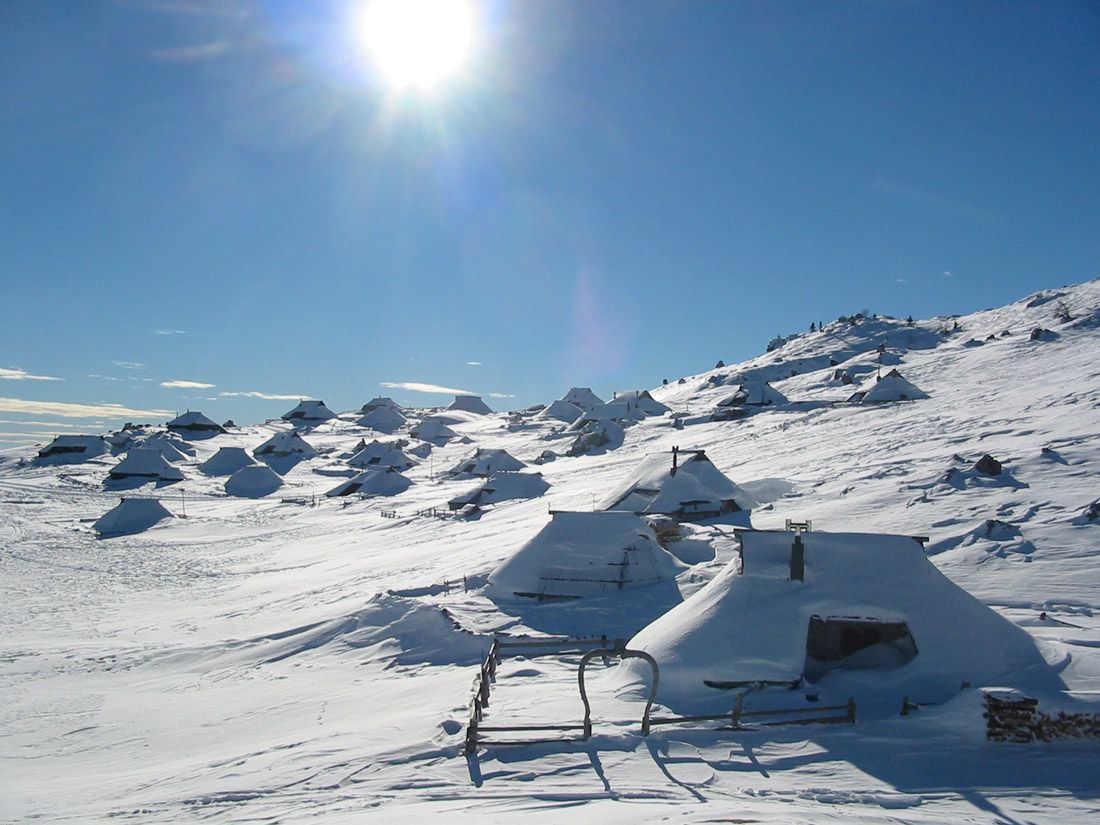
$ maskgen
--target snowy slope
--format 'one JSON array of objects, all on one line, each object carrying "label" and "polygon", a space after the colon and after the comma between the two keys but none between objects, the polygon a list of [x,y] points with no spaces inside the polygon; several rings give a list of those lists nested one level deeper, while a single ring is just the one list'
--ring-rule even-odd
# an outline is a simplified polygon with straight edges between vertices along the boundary
[{"label": "snowy slope", "polygon": [[[1042,701],[1100,710],[1100,521],[1086,515],[1100,495],[1100,282],[1091,282],[957,319],[835,321],[750,361],[685,377],[650,391],[676,414],[650,417],[627,428],[623,445],[599,455],[564,457],[573,435],[546,417],[449,414],[458,438],[421,456],[406,492],[382,499],[326,499],[346,465],[338,457],[372,434],[351,411],[311,429],[306,438],[318,455],[284,465],[284,486],[263,500],[232,498],[197,466],[225,446],[251,450],[290,425],[276,420],[193,443],[197,455],[179,462],[185,481],[134,492],[157,496],[176,517],[142,534],[99,540],[90,525],[119,502],[103,480],[121,456],[102,455],[79,465],[35,466],[33,449],[0,452],[0,687],[6,700],[0,714],[0,820],[175,822],[192,817],[221,821],[407,821],[473,812],[488,820],[689,821],[729,818],[765,822],[1094,822],[1100,814],[1100,751],[1095,742],[1014,745],[986,743],[978,691],[910,715],[867,718],[855,725],[732,732],[671,726],[640,736],[638,699],[618,692],[614,670],[592,672],[596,733],[589,742],[489,748],[466,760],[461,750],[471,681],[494,634],[600,635],[628,637],[718,576],[737,553],[731,522],[702,522],[668,549],[688,566],[673,588],[633,591],[593,602],[497,606],[480,591],[486,575],[548,524],[548,510],[590,510],[652,454],[673,448],[704,449],[715,466],[764,505],[750,514],[755,527],[782,528],[785,519],[812,520],[816,530],[927,535],[930,558],[949,578],[1032,634],[1068,691]],[[505,659],[489,711],[494,723],[580,721],[575,658]],[[560,455],[538,467],[550,488],[541,497],[501,502],[468,519],[439,514],[469,483],[442,475],[475,448],[501,449],[529,464],[547,449]],[[790,402],[734,421],[710,421],[714,406],[744,380],[769,380]],[[929,395],[927,400],[870,406],[842,403],[856,390],[895,368]],[[971,469],[986,452],[1004,464],[1000,477]],[[412,427],[427,413],[406,410]]]}]

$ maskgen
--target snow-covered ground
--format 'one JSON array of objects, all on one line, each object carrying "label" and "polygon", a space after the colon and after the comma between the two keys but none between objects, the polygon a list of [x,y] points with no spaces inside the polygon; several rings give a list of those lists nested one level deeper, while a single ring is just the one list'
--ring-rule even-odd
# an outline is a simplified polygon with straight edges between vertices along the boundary
[{"label": "snow-covered ground", "polygon": [[[345,463],[361,439],[390,440],[356,424],[362,413],[350,412],[302,433],[317,456],[272,461],[285,486],[259,499],[226,496],[225,480],[197,469],[221,447],[253,449],[290,425],[277,420],[193,442],[197,454],[178,463],[186,480],[160,487],[131,481],[121,495],[156,496],[175,515],[136,535],[98,538],[91,525],[120,501],[104,479],[121,456],[101,455],[82,463],[37,465],[29,448],[0,452],[0,821],[16,821],[398,822],[473,813],[490,821],[601,821],[1093,823],[1100,818],[1100,741],[997,744],[986,740],[979,684],[907,715],[871,713],[850,725],[714,730],[705,724],[660,726],[641,736],[641,703],[611,666],[594,666],[589,683],[595,726],[590,740],[463,749],[471,683],[495,634],[629,637],[738,561],[734,530],[744,513],[689,526],[669,548],[686,566],[672,587],[643,587],[589,600],[537,603],[492,601],[481,591],[487,576],[549,522],[549,510],[591,510],[656,451],[703,449],[716,467],[763,504],[750,514],[754,528],[782,529],[786,519],[812,520],[814,530],[928,536],[928,557],[946,576],[1031,634],[1063,688],[1054,693],[1026,680],[1004,686],[1041,694],[1041,709],[1100,712],[1100,441],[1100,282],[1090,282],[965,317],[914,322],[879,318],[829,323],[746,363],[703,372],[650,390],[671,412],[628,425],[623,445],[596,454],[565,456],[576,435],[554,418],[448,411],[441,416],[460,438],[415,456],[408,489],[393,497],[329,498],[324,495],[358,471]],[[485,724],[580,722],[576,655],[504,658]],[[541,497],[500,501],[469,518],[444,515],[446,503],[485,481],[444,474],[479,448],[504,449],[551,484]],[[790,402],[729,421],[710,421],[711,411],[745,379],[769,380]],[[843,403],[893,368],[930,398],[878,405]],[[985,453],[1004,464],[995,477],[972,469]],[[533,466],[546,449],[558,457]]]}]

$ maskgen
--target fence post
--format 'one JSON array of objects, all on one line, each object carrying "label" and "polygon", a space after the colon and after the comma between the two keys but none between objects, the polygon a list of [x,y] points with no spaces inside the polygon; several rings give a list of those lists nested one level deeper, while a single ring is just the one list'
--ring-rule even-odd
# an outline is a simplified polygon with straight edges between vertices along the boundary
[{"label": "fence post", "polygon": [[847,704],[847,720],[849,724],[855,724],[856,720],[856,704],[854,698],[849,697]]},{"label": "fence post", "polygon": [[465,753],[470,754],[475,753],[477,749],[477,741],[478,737],[477,726],[477,718],[471,718],[468,726],[465,747]]}]

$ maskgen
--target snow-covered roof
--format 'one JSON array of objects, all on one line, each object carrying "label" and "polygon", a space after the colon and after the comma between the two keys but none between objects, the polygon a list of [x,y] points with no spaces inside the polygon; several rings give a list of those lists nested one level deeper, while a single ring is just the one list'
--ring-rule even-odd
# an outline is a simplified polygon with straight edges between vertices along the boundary
[{"label": "snow-covered roof", "polygon": [[448,475],[469,477],[473,476],[488,477],[500,472],[511,472],[523,469],[526,465],[502,449],[477,448],[474,453],[461,461],[447,472]]},{"label": "snow-covered roof", "polygon": [[296,421],[319,422],[329,420],[337,416],[320,400],[302,400],[297,406],[281,416],[284,421]]},{"label": "snow-covered roof", "polygon": [[272,456],[281,457],[294,455],[299,457],[306,458],[316,455],[316,451],[296,432],[292,430],[278,432],[253,450],[254,456]]},{"label": "snow-covered roof", "polygon": [[185,461],[188,457],[193,456],[195,451],[192,446],[181,440],[164,433],[158,433],[145,438],[141,443],[142,448],[158,450],[165,459],[171,462]]},{"label": "snow-covered roof", "polygon": [[135,477],[143,477],[176,481],[184,479],[180,470],[169,463],[158,449],[142,447],[138,447],[128,451],[125,457],[109,472],[108,477],[114,480]]},{"label": "snow-covered roof", "polygon": [[360,411],[365,414],[372,412],[377,409],[388,409],[401,412],[402,408],[390,397],[375,397],[362,406]]},{"label": "snow-covered roof", "polygon": [[254,464],[235,471],[226,481],[224,485],[225,492],[232,496],[248,498],[258,498],[268,495],[283,486],[283,480],[280,475],[265,464]]},{"label": "snow-covered roof", "polygon": [[346,496],[356,494],[362,496],[391,496],[406,491],[412,482],[393,467],[379,467],[366,470],[349,479],[326,493],[330,497]]},{"label": "snow-covered roof", "polygon": [[89,435],[60,435],[39,451],[35,463],[42,464],[78,463],[103,454],[109,451],[109,445],[102,437]]},{"label": "snow-covered roof", "polygon": [[[660,453],[647,457],[631,476],[600,503],[599,510],[624,510],[637,513],[674,515],[684,517],[715,515],[733,510],[748,510],[757,506],[755,499],[718,470],[702,451],[685,451],[677,453]],[[673,471],[674,458],[677,467]]]},{"label": "snow-covered roof", "polygon": [[393,444],[388,444],[377,441],[372,441],[350,458],[347,463],[352,467],[361,468],[372,466],[393,467],[403,471],[416,463],[404,453],[402,449]]},{"label": "snow-covered roof", "polygon": [[718,402],[718,407],[739,406],[756,406],[779,405],[788,403],[788,399],[783,394],[776,390],[767,381],[747,381],[739,385],[738,389],[731,395]]},{"label": "snow-covered roof", "polygon": [[[1043,679],[1047,668],[1031,637],[950,581],[928,560],[920,542],[908,536],[812,532],[804,534],[804,581],[790,581],[793,532],[743,532],[741,568],[735,560],[702,589],[639,632],[628,646],[652,654],[660,669],[658,701],[680,710],[712,703],[729,707],[730,694],[707,685],[762,680],[792,682],[804,677],[817,680],[816,687],[836,701],[884,691],[893,701],[906,694],[925,702],[942,701],[957,693],[962,682],[985,686],[1028,670]],[[645,672],[627,667],[624,671],[647,679]]]},{"label": "snow-covered roof", "polygon": [[871,388],[857,392],[849,400],[864,403],[889,402],[893,401],[927,399],[928,395],[906,379],[896,370],[891,370],[888,374],[881,376]]},{"label": "snow-covered roof", "polygon": [[491,573],[486,591],[490,597],[508,599],[523,596],[547,598],[589,596],[652,584],[675,577],[684,566],[661,547],[651,528],[639,517],[631,513],[611,512],[556,512],[546,526]]},{"label": "snow-covered roof", "polygon": [[567,451],[567,455],[574,456],[608,450],[617,448],[623,443],[625,432],[622,426],[612,420],[599,420],[587,421],[579,419],[574,426],[579,432]]},{"label": "snow-covered roof", "polygon": [[478,395],[456,395],[454,401],[448,406],[448,410],[464,411],[479,414],[489,414],[493,412]]},{"label": "snow-covered roof", "polygon": [[381,432],[391,433],[406,425],[407,421],[406,417],[394,407],[378,406],[365,413],[357,422],[359,426],[372,428]]},{"label": "snow-covered roof", "polygon": [[93,529],[102,537],[107,537],[136,534],[145,531],[159,522],[173,516],[157,499],[139,498],[123,498],[120,503],[99,518],[93,525]]},{"label": "snow-covered roof", "polygon": [[653,398],[648,390],[618,391],[611,403],[623,403],[633,412],[642,412],[642,417],[654,415],[662,415],[670,411],[669,407]]},{"label": "snow-covered roof", "polygon": [[223,427],[212,420],[199,411],[188,411],[167,422],[166,427],[170,430],[189,432],[207,432],[220,433],[225,431]]},{"label": "snow-covered roof", "polygon": [[255,463],[243,448],[235,447],[222,447],[211,457],[199,465],[199,469],[205,474],[211,476],[217,476],[230,475],[243,467],[252,465]]},{"label": "snow-covered roof", "polygon": [[563,400],[555,400],[547,407],[538,413],[538,418],[543,419],[549,419],[561,421],[567,423],[572,423],[582,416],[582,409],[578,406]]},{"label": "snow-covered roof", "polygon": [[444,444],[452,438],[457,438],[457,434],[441,421],[428,416],[409,430],[413,437],[426,441],[430,441],[438,446]]},{"label": "snow-covered roof", "polygon": [[560,399],[586,411],[604,403],[602,399],[593,392],[590,388],[584,387],[573,387]]},{"label": "snow-covered roof", "polygon": [[503,472],[495,475],[480,485],[450,500],[447,505],[451,510],[459,509],[469,504],[482,505],[492,504],[507,500],[535,498],[545,493],[550,486],[540,473]]}]

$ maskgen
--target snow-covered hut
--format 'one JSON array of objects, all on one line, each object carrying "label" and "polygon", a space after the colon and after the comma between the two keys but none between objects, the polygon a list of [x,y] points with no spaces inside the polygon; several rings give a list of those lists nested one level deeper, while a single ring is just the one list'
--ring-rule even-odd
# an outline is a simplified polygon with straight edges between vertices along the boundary
[{"label": "snow-covered hut", "polygon": [[766,381],[748,381],[740,384],[735,392],[717,403],[717,407],[750,406],[770,406],[787,404],[788,400],[785,395],[774,388]]},{"label": "snow-covered hut", "polygon": [[546,526],[490,574],[486,591],[491,598],[504,599],[527,597],[541,599],[586,597],[658,583],[675,577],[685,567],[661,546],[651,528],[635,514],[616,512],[555,512]]},{"label": "snow-covered hut", "polygon": [[365,415],[380,409],[387,409],[400,413],[404,410],[390,397],[375,397],[362,406],[360,412]]},{"label": "snow-covered hut", "polygon": [[456,395],[454,400],[446,409],[454,411],[461,411],[484,415],[493,413],[491,409],[478,395]]},{"label": "snow-covered hut", "polygon": [[57,464],[80,463],[109,452],[109,445],[103,437],[88,435],[60,435],[39,451],[35,460],[36,464]]},{"label": "snow-covered hut", "polygon": [[570,424],[580,418],[583,413],[582,409],[578,406],[560,399],[554,401],[542,411],[538,413],[538,418],[546,420],[555,420]]},{"label": "snow-covered hut", "polygon": [[222,447],[211,457],[199,465],[200,471],[209,476],[227,476],[232,474],[243,467],[250,466],[256,464],[243,448],[237,447]]},{"label": "snow-covered hut", "polygon": [[658,401],[646,390],[629,391],[617,392],[611,403],[618,403],[625,404],[633,417],[641,418],[662,415],[670,411],[669,407]]},{"label": "snow-covered hut", "polygon": [[856,392],[847,400],[851,402],[872,403],[893,402],[897,401],[927,399],[929,395],[904,378],[895,368],[888,373],[878,378],[875,384],[869,389]]},{"label": "snow-covered hut", "polygon": [[535,498],[544,494],[550,486],[540,473],[503,472],[495,475],[480,485],[448,501],[448,509],[458,510],[468,505],[482,506],[507,500]]},{"label": "snow-covered hut", "polygon": [[188,411],[167,422],[166,428],[185,437],[197,438],[210,437],[227,431],[222,426],[198,411]]},{"label": "snow-covered hut", "polygon": [[263,464],[254,464],[235,471],[226,481],[224,485],[225,492],[232,496],[248,498],[261,498],[275,491],[283,486],[283,480],[281,476],[269,467]]},{"label": "snow-covered hut", "polygon": [[401,448],[394,444],[388,444],[377,441],[373,441],[357,452],[346,462],[352,467],[364,469],[370,467],[393,467],[400,471],[406,470],[416,464]]},{"label": "snow-covered hut", "polygon": [[562,398],[561,400],[586,411],[590,410],[604,403],[603,399],[599,398],[590,388],[584,387],[572,387]]},{"label": "snow-covered hut", "polygon": [[159,450],[152,448],[139,447],[129,450],[123,460],[110,470],[108,474],[108,480],[122,480],[136,478],[143,478],[161,481],[179,481],[183,479],[183,473],[167,461]]},{"label": "snow-covered hut", "polygon": [[445,444],[451,439],[457,437],[457,433],[452,430],[443,422],[433,417],[427,417],[410,429],[410,434],[415,438],[441,446]]},{"label": "snow-covered hut", "polygon": [[294,457],[304,459],[316,456],[316,451],[296,432],[292,430],[278,432],[253,450],[253,455],[260,458],[273,457],[277,458]]},{"label": "snow-covered hut", "polygon": [[360,426],[367,427],[385,433],[392,433],[399,429],[407,424],[407,418],[395,408],[383,406],[378,406],[361,416],[356,423]]},{"label": "snow-covered hut", "polygon": [[411,485],[411,481],[393,467],[372,467],[347,480],[325,494],[329,497],[338,497],[352,495],[358,495],[362,497],[373,496],[393,496],[405,491]]},{"label": "snow-covered hut", "polygon": [[614,449],[622,445],[625,435],[625,430],[620,424],[612,420],[590,420],[578,419],[577,436],[565,454],[571,457]]},{"label": "snow-covered hut", "polygon": [[184,441],[167,433],[157,433],[146,438],[141,442],[140,447],[147,449],[153,449],[159,451],[166,460],[174,463],[187,460],[195,455],[195,449]]},{"label": "snow-covered hut", "polygon": [[[1032,637],[950,581],[927,558],[921,542],[908,536],[812,532],[802,534],[803,579],[791,578],[794,533],[749,531],[741,533],[742,555],[696,593],[639,632],[627,645],[655,657],[660,671],[658,701],[678,710],[712,707],[728,710],[735,699],[727,688],[758,682],[815,683],[813,694],[823,705],[838,704],[853,696],[862,707],[872,707],[877,694],[886,712],[895,713],[904,695],[918,702],[941,702],[958,693],[961,684],[1004,685],[1028,678],[1051,684],[1054,679]],[[623,667],[624,681],[647,681],[647,669]]]},{"label": "snow-covered hut", "polygon": [[99,518],[93,525],[95,532],[102,538],[141,533],[163,520],[174,516],[157,499],[143,498],[121,498],[120,503]]},{"label": "snow-covered hut", "polygon": [[649,456],[625,482],[600,503],[599,510],[620,510],[649,515],[666,515],[688,520],[712,517],[724,513],[751,509],[757,505],[755,499],[716,468],[702,450],[673,450],[669,453],[661,453]]},{"label": "snow-covered hut", "polygon": [[526,466],[523,462],[513,457],[504,449],[477,448],[473,454],[464,459],[447,471],[446,475],[457,477],[482,477],[487,478],[501,472],[512,472],[520,470]]},{"label": "snow-covered hut", "polygon": [[297,406],[281,416],[283,420],[297,424],[318,424],[337,417],[321,400],[302,400]]}]

